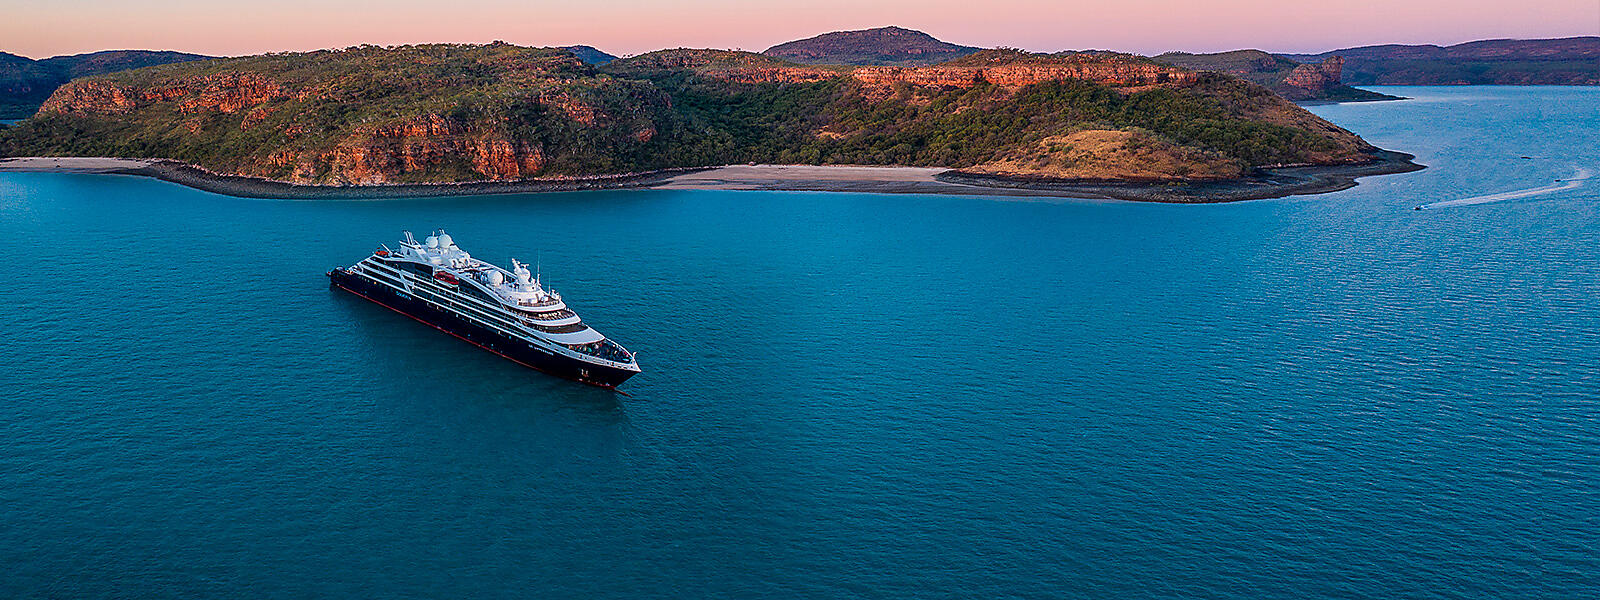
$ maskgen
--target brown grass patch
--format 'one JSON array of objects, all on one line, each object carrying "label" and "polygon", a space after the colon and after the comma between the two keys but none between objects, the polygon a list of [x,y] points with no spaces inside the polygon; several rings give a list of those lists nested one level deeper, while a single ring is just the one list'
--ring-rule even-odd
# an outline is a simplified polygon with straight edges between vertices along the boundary
[{"label": "brown grass patch", "polygon": [[992,161],[964,170],[976,173],[1015,176],[1078,179],[1144,181],[1169,180],[1222,179],[1240,177],[1244,171],[1237,162],[1212,153],[1168,142],[1143,131],[1109,130],[1086,130],[1042,139],[1036,144],[1003,152]]}]

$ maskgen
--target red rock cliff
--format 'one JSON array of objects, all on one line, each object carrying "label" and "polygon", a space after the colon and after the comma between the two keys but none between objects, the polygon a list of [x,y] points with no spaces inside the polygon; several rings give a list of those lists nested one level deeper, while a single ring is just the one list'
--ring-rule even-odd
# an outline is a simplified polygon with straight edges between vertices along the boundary
[{"label": "red rock cliff", "polygon": [[1321,64],[1303,64],[1295,68],[1284,80],[1285,84],[1310,91],[1319,92],[1338,85],[1342,74],[1343,58],[1336,56],[1325,59]]},{"label": "red rock cliff", "polygon": [[112,81],[96,79],[82,79],[71,82],[56,91],[41,108],[42,113],[120,114],[159,102],[177,101],[179,111],[185,114],[213,111],[233,113],[289,96],[280,84],[254,73],[224,73],[167,82],[160,86],[138,89]]},{"label": "red rock cliff", "polygon": [[[405,120],[360,128],[317,148],[284,148],[235,166],[239,174],[279,178],[301,183],[380,184],[407,180],[408,174],[424,172],[450,163],[466,164],[484,178],[496,181],[536,176],[549,162],[545,150],[534,143],[513,138],[505,121],[493,119],[467,123],[438,114],[429,114]],[[276,101],[326,96],[325,89],[294,90],[259,74],[242,72],[167,80],[141,87],[103,79],[77,80],[58,90],[40,110],[46,113],[127,117],[130,113],[164,103],[187,117],[181,124],[192,134],[206,126],[205,114],[242,114],[241,129],[252,129],[280,110]],[[612,126],[612,118],[594,103],[558,86],[537,92],[536,100],[586,127]],[[307,133],[308,128],[297,122],[284,123],[277,121],[285,139],[294,140]],[[647,123],[628,133],[634,139],[645,143],[657,134],[655,127]]]},{"label": "red rock cliff", "polygon": [[1194,83],[1199,75],[1193,72],[1157,64],[1114,61],[1069,63],[1057,65],[1006,65],[994,67],[942,66],[905,68],[899,67],[862,67],[851,73],[854,78],[870,86],[885,86],[900,83],[948,87],[969,87],[982,83],[1011,87],[1018,87],[1053,80],[1080,79],[1114,87],[1129,87],[1166,84],[1185,85]]},{"label": "red rock cliff", "polygon": [[344,139],[331,149],[303,151],[281,150],[272,154],[252,174],[265,175],[280,174],[285,167],[290,170],[289,180],[306,183],[331,181],[335,183],[362,184],[382,184],[403,180],[405,174],[425,171],[455,158],[464,159],[476,171],[492,181],[524,178],[536,174],[547,162],[542,148],[509,137],[497,131],[482,131],[435,113],[399,123],[382,125]]}]

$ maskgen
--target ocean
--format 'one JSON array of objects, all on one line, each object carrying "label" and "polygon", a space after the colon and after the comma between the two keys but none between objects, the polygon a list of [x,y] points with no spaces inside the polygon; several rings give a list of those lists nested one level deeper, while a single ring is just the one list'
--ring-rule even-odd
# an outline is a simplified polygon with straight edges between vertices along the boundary
[{"label": "ocean", "polygon": [[[870,194],[647,190],[378,201],[275,201],[232,198],[129,176],[0,173],[0,224],[11,265],[0,303],[0,597],[749,598],[753,597],[1442,598],[1595,598],[1600,591],[1600,180],[1600,88],[1381,88],[1411,101],[1315,106],[1312,110],[1385,148],[1414,153],[1426,171],[1370,178],[1341,193],[1213,205]],[[644,371],[613,394],[530,371],[328,285],[324,273],[400,236],[443,227],[480,259],[532,261],[588,323],[637,353]]]}]

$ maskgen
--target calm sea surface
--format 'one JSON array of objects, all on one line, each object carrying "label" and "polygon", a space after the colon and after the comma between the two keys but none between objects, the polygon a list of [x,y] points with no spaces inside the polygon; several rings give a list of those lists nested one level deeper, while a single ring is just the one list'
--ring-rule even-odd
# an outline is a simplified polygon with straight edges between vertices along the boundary
[{"label": "calm sea surface", "polygon": [[[0,596],[753,598],[757,597],[1452,598],[1596,598],[1600,587],[1600,180],[1556,183],[1600,168],[1600,88],[1383,88],[1416,100],[1314,108],[1377,145],[1415,153],[1426,171],[1368,179],[1345,193],[1210,206],[821,193],[642,191],[387,201],[240,200],[134,177],[0,173],[0,216],[9,272],[0,301]],[[536,374],[346,293],[329,290],[323,271],[361,258],[379,242],[442,226],[482,259],[542,261],[544,276],[597,328],[639,353],[645,370],[617,395]],[[1490,200],[1414,212],[1414,205],[1486,197]]]}]

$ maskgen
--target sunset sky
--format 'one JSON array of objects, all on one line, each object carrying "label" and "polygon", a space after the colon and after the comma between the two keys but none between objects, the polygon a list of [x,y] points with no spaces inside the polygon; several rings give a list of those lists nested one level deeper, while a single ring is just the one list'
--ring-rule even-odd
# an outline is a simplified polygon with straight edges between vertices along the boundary
[{"label": "sunset sky", "polygon": [[1600,35],[1600,0],[1524,0],[1512,3],[1483,0],[1354,0],[1310,3],[1258,0],[1126,0],[1086,2],[1055,0],[794,0],[782,2],[723,0],[591,0],[554,2],[521,0],[284,0],[232,3],[209,0],[1,0],[0,50],[37,58],[107,49],[168,49],[219,55],[342,47],[364,43],[380,44],[505,41],[525,45],[589,44],[618,55],[679,46],[761,50],[773,44],[835,30],[894,25],[924,30],[944,40],[975,46],[1014,46],[1036,51],[1106,49],[1151,54],[1172,50],[1201,52],[1248,48],[1285,52],[1316,51],[1378,43],[1452,43],[1489,38]]}]

